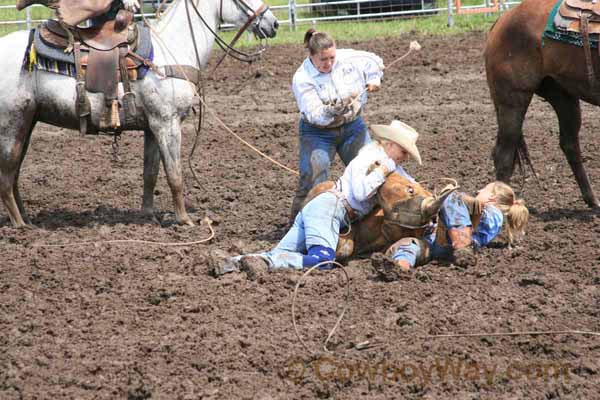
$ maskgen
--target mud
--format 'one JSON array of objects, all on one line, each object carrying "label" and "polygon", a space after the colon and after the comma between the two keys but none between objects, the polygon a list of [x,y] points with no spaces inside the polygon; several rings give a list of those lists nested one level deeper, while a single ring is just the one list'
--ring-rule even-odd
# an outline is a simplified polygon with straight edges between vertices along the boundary
[{"label": "mud", "polygon": [[[423,399],[594,399],[600,391],[599,337],[570,334],[430,338],[441,334],[580,330],[600,332],[600,216],[587,209],[559,146],[558,125],[549,105],[535,98],[524,130],[540,183],[528,175],[521,193],[531,210],[527,237],[517,248],[507,248],[502,237],[478,254],[478,265],[467,269],[435,263],[398,282],[378,281],[367,259],[347,263],[350,297],[346,302],[346,280],[341,271],[314,273],[303,280],[296,303],[296,322],[303,341],[297,339],[291,318],[293,291],[301,276],[297,273],[261,274],[249,281],[243,273],[215,279],[207,274],[210,249],[219,249],[231,254],[269,249],[283,235],[297,178],[248,149],[208,115],[191,163],[199,178],[196,182],[186,166],[186,199],[197,228],[174,225],[170,192],[162,171],[156,191],[159,224],[141,215],[143,133],[125,133],[119,145],[120,161],[112,161],[110,137],[81,137],[75,132],[40,125],[35,129],[19,188],[36,229],[13,230],[4,209],[0,209],[0,399],[115,399],[321,399],[392,398]],[[434,37],[406,35],[379,41],[339,44],[378,52],[388,63],[405,53],[411,40],[417,39],[424,48],[387,71],[381,92],[372,95],[364,116],[369,123],[386,123],[395,118],[411,123],[421,134],[419,144],[424,165],[407,164],[410,174],[431,184],[439,177],[455,177],[466,191],[475,191],[493,178],[492,150],[496,126],[493,108],[487,92],[482,54],[485,32],[460,36]],[[290,88],[291,76],[304,57],[301,45],[271,47],[261,63],[248,67],[229,59],[205,81],[206,99],[221,120],[245,140],[288,167],[297,169],[297,110]],[[600,167],[597,110],[585,104],[581,144],[590,178],[600,191]],[[104,243],[108,240],[130,239],[170,243],[198,241],[210,235],[203,218],[212,219],[216,237],[208,243],[176,247],[161,245]],[[190,120],[185,126],[183,151],[186,165],[194,138],[194,123]],[[325,352],[322,345],[344,306],[348,310]],[[517,174],[513,182],[518,188],[522,182]],[[342,171],[338,161],[333,173]]]}]

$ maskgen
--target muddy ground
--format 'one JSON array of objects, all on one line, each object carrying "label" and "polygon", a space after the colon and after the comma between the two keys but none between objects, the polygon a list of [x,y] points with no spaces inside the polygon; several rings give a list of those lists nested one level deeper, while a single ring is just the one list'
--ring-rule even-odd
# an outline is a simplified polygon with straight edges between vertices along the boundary
[{"label": "muddy ground", "polygon": [[[10,226],[5,209],[0,209],[0,399],[117,399],[310,399],[403,398],[416,399],[595,399],[600,391],[600,338],[574,334],[433,338],[427,335],[540,331],[600,331],[600,216],[587,208],[558,145],[558,127],[549,105],[535,98],[524,129],[540,184],[528,177],[522,195],[530,207],[531,220],[525,240],[517,248],[507,249],[502,238],[480,253],[478,266],[464,270],[450,265],[428,265],[411,278],[396,282],[378,281],[367,258],[347,264],[351,299],[345,303],[346,284],[341,271],[309,275],[297,295],[297,325],[306,347],[297,339],[291,319],[293,289],[301,276],[297,273],[273,273],[250,281],[243,273],[216,279],[208,275],[207,257],[212,248],[234,253],[269,249],[283,235],[297,177],[261,158],[208,117],[192,162],[200,181],[195,182],[186,166],[186,199],[197,228],[173,225],[171,196],[162,171],[155,196],[162,223],[152,223],[141,214],[143,135],[139,132],[125,133],[120,144],[120,161],[111,161],[111,140],[45,126],[36,127],[22,175],[21,192],[36,229],[16,230]],[[497,126],[486,86],[482,55],[485,32],[460,36],[420,37],[406,35],[383,41],[339,44],[374,51],[389,63],[407,50],[410,40],[418,39],[424,48],[387,71],[382,90],[371,97],[365,116],[369,123],[387,123],[396,117],[419,129],[423,167],[408,163],[407,169],[421,181],[443,176],[455,177],[466,190],[475,190],[494,177],[491,151]],[[287,166],[296,169],[298,116],[289,81],[304,55],[301,45],[270,47],[262,63],[249,67],[230,60],[206,81],[206,98],[220,119],[243,138]],[[581,144],[591,180],[600,191],[600,166],[597,109],[585,105]],[[216,236],[210,242],[180,247],[102,241],[124,239],[178,242],[200,241],[209,235],[208,226],[200,224],[206,215],[212,220]],[[322,345],[345,304],[349,308],[326,353]],[[193,139],[193,121],[185,124],[184,157],[186,163]],[[370,345],[359,351],[355,345],[368,341]]]}]

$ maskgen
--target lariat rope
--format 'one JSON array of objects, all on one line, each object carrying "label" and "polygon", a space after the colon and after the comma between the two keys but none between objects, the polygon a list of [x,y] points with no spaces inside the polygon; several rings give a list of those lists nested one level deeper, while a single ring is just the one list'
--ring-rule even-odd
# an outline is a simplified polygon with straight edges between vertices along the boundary
[{"label": "lariat rope", "polygon": [[298,290],[304,278],[310,274],[313,271],[323,265],[332,264],[342,270],[345,276],[346,288],[345,305],[334,326],[330,331],[324,343],[323,347],[324,351],[329,353],[331,352],[327,347],[330,340],[339,326],[343,318],[349,307],[350,293],[350,279],[343,265],[336,261],[323,261],[305,271],[298,281],[296,285],[293,293],[291,314],[293,326],[298,339],[304,348],[311,354],[315,354],[305,343],[300,334],[296,322],[295,307]]},{"label": "lariat rope", "polygon": [[[420,44],[416,41],[411,41],[409,45],[409,50],[403,55],[399,57],[393,61],[387,66],[380,68],[381,71],[390,69],[393,65],[397,63],[409,55],[413,51],[419,51],[421,48]],[[355,96],[353,100],[345,107],[351,108],[355,102],[357,102],[364,93],[368,91],[368,87],[365,87],[359,94]]]},{"label": "lariat rope", "polygon": [[209,236],[207,238],[195,241],[185,242],[158,242],[134,239],[122,239],[99,241],[88,241],[60,244],[34,244],[30,247],[39,248],[68,247],[91,245],[110,244],[135,244],[156,245],[164,247],[175,247],[196,245],[207,242],[214,238],[215,235],[211,220],[206,217],[203,220],[203,224],[207,225],[210,232]]}]

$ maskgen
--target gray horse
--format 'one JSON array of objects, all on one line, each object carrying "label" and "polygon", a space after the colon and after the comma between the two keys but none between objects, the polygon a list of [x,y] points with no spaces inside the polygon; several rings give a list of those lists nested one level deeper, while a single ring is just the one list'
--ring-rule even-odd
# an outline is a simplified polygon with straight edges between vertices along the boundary
[{"label": "gray horse", "polygon": [[[144,183],[142,209],[149,215],[154,215],[154,202],[153,195],[161,159],[163,163],[173,198],[176,221],[181,224],[194,225],[184,207],[182,168],[180,155],[182,122],[191,112],[195,94],[195,86],[183,79],[165,78],[159,66],[177,64],[201,68],[206,66],[215,38],[213,34],[221,20],[227,23],[246,27],[246,22],[252,18],[251,29],[261,38],[274,37],[279,24],[271,11],[259,0],[174,0],[159,20],[151,21],[152,42],[154,49],[154,63],[159,67],[158,71],[150,70],[144,79],[131,82],[131,90],[135,95],[138,115],[144,115],[131,125],[123,124],[121,130],[144,130]],[[21,67],[28,41],[29,31],[20,31],[0,38],[0,157],[0,195],[13,225],[19,227],[29,222],[18,189],[19,172],[28,147],[32,131],[38,121],[65,128],[79,129],[79,117],[76,111],[76,78],[34,69],[30,73]],[[98,130],[104,104],[103,95],[98,93],[88,93],[92,113],[88,127]],[[195,9],[202,18],[191,11],[191,30],[188,26],[188,12]]]}]

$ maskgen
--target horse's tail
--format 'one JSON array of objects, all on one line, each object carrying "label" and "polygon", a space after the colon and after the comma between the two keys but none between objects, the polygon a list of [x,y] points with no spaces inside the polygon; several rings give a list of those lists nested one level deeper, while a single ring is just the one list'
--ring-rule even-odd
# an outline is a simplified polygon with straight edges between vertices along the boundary
[{"label": "horse's tail", "polygon": [[521,190],[523,189],[525,182],[525,176],[526,172],[525,169],[529,168],[533,175],[538,185],[540,184],[537,174],[534,168],[529,155],[528,148],[523,135],[521,135],[521,138],[516,150],[515,162],[519,167],[520,174],[522,179],[521,182]]}]

